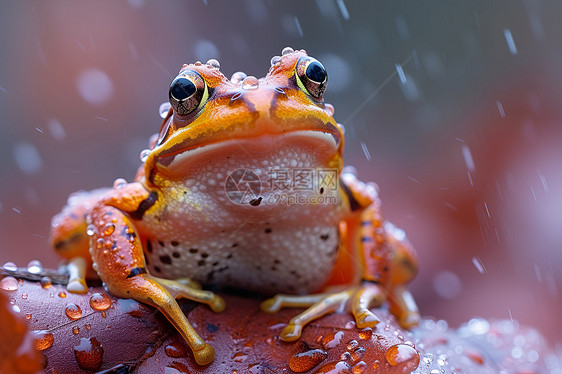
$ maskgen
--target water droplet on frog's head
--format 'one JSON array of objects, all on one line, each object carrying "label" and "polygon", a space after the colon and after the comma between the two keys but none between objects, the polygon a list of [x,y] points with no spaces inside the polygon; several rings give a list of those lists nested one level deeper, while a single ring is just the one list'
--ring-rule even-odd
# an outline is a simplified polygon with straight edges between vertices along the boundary
[{"label": "water droplet on frog's head", "polygon": [[271,59],[270,64],[271,62],[271,66],[273,66],[279,63],[280,63],[281,59],[281,56],[273,56]]},{"label": "water droplet on frog's head", "polygon": [[96,230],[95,226],[92,224],[91,224],[87,226],[86,231],[87,235],[89,236],[93,236],[95,234]]},{"label": "water droplet on frog's head", "polygon": [[158,111],[161,118],[166,118],[168,113],[171,106],[172,105],[168,102],[163,102],[159,107]]},{"label": "water droplet on frog's head", "polygon": [[113,187],[114,189],[118,189],[122,188],[127,185],[127,181],[123,178],[117,178],[113,183]]},{"label": "water droplet on frog's head", "polygon": [[140,161],[144,163],[147,159],[151,152],[151,150],[149,149],[144,149],[140,154]]},{"label": "water droplet on frog's head", "polygon": [[0,289],[7,291],[14,291],[18,289],[18,282],[15,277],[10,276],[6,276],[0,280]]},{"label": "water droplet on frog's head", "polygon": [[4,269],[10,271],[16,271],[17,269],[17,265],[15,263],[11,262],[8,262],[3,265],[3,267]]},{"label": "water droplet on frog's head", "polygon": [[408,345],[404,344],[397,344],[390,347],[386,352],[385,356],[388,363],[392,366],[404,365],[404,368],[411,371],[415,369],[419,364],[420,358],[418,352],[412,347]]},{"label": "water droplet on frog's head", "polygon": [[259,86],[259,82],[257,78],[253,76],[248,76],[243,79],[242,84],[244,89],[249,90],[257,89]]},{"label": "water droplet on frog's head", "polygon": [[41,272],[42,270],[42,264],[37,260],[31,260],[27,265],[27,271],[33,274],[37,274]]},{"label": "water droplet on frog's head", "polygon": [[284,56],[294,52],[294,49],[291,47],[285,47],[282,51],[282,56]]},{"label": "water droplet on frog's head", "polygon": [[79,367],[82,369],[90,371],[98,371],[102,364],[103,354],[103,347],[95,337],[85,338],[80,339],[80,343],[74,347],[74,354]]},{"label": "water droplet on frog's head", "polygon": [[235,84],[238,84],[244,80],[247,76],[247,74],[241,71],[240,71],[233,73],[233,74],[230,79],[231,82]]},{"label": "water droplet on frog's head", "polygon": [[209,59],[206,63],[207,66],[212,67],[218,69],[220,69],[220,62],[218,60],[214,59]]},{"label": "water droplet on frog's head", "polygon": [[71,303],[65,307],[65,314],[72,320],[76,320],[81,318],[82,316],[82,312],[81,308],[78,305]]}]

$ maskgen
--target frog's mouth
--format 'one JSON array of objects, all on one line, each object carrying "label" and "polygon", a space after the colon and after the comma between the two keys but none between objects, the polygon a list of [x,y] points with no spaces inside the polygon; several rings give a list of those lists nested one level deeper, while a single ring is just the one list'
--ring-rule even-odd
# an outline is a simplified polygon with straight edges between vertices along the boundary
[{"label": "frog's mouth", "polygon": [[326,167],[332,166],[331,161],[340,153],[341,139],[338,131],[300,130],[275,134],[265,134],[244,138],[229,138],[212,143],[202,144],[181,149],[175,147],[159,152],[155,157],[155,161],[159,170],[171,176],[187,176],[196,174],[199,169],[204,167],[221,169],[228,164],[230,168],[236,167],[269,168],[292,168],[299,167],[303,168]]}]

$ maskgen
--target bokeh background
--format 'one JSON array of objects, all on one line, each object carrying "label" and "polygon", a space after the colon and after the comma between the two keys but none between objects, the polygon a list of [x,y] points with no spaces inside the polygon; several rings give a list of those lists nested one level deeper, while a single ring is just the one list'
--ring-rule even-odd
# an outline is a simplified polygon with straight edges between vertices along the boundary
[{"label": "bokeh background", "polygon": [[417,248],[422,269],[411,287],[424,315],[444,318],[454,327],[476,316],[516,320],[537,327],[553,345],[561,341],[562,243],[562,128],[561,124],[562,72],[562,3],[536,0],[384,2],[318,0],[314,1],[159,1],[131,0],[84,2],[52,1],[0,1],[0,264],[11,260],[24,267],[29,260],[40,259],[44,266],[55,267],[58,261],[47,245],[49,222],[72,191],[110,185],[117,176],[131,180],[139,164],[139,154],[160,124],[158,105],[167,99],[167,88],[182,63],[218,58],[227,77],[239,70],[261,77],[268,71],[270,59],[288,45],[306,50],[326,65],[330,78],[326,101],[335,104],[337,120],[346,126],[345,162],[356,166],[362,179],[379,182],[386,216],[405,230]]}]

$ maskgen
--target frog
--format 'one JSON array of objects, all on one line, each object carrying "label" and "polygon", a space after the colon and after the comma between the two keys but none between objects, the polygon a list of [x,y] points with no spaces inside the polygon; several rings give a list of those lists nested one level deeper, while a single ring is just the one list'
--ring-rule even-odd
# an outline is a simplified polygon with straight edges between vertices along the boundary
[{"label": "frog", "polygon": [[222,72],[218,60],[184,64],[170,85],[159,132],[151,137],[148,148],[141,153],[141,164],[132,182],[119,177],[111,187],[71,194],[64,209],[52,219],[50,241],[53,248],[66,262],[69,292],[84,293],[88,291],[87,278],[98,277],[112,295],[153,306],[162,313],[185,340],[199,365],[207,365],[214,360],[215,349],[202,339],[181,310],[177,300],[183,298],[205,304],[216,313],[225,310],[225,301],[216,291],[234,289],[267,298],[259,306],[264,312],[275,313],[284,308],[304,308],[301,312],[289,321],[280,334],[282,341],[297,341],[306,325],[324,315],[343,309],[351,313],[358,328],[375,327],[380,321],[373,309],[385,306],[404,329],[416,326],[420,319],[419,310],[407,285],[416,275],[418,264],[416,253],[403,231],[383,218],[377,184],[359,180],[355,169],[343,163],[344,127],[334,119],[334,107],[323,100],[329,76],[323,64],[303,51],[288,47],[272,59],[268,73],[261,79],[236,71],[229,80]]}]

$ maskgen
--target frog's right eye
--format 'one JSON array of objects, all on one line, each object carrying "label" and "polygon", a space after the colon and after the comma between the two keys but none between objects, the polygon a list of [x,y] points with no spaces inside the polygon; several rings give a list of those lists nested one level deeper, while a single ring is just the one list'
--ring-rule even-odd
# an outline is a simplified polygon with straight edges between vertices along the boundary
[{"label": "frog's right eye", "polygon": [[185,70],[180,73],[172,82],[169,89],[169,101],[175,113],[180,116],[185,116],[202,107],[206,101],[208,95],[207,86],[200,74],[193,70]]}]

